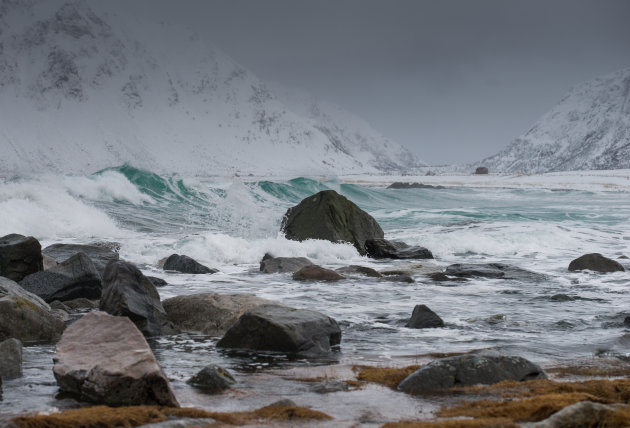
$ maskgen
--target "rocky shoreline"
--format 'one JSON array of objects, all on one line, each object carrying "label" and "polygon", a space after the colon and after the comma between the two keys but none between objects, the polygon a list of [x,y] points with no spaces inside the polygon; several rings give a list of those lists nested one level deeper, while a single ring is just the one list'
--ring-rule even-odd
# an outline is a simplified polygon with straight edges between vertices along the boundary
[{"label": "rocky shoreline", "polygon": [[[291,307],[253,296],[210,293],[175,297],[161,301],[157,287],[160,281],[145,276],[133,263],[119,259],[116,243],[55,244],[43,249],[35,238],[13,234],[0,238],[0,348],[8,347],[6,361],[16,361],[16,343],[57,343],[54,372],[60,391],[72,395],[81,402],[121,406],[146,405],[178,406],[177,400],[145,339],[186,332],[201,332],[222,337],[216,347],[252,352],[277,352],[306,360],[332,354],[343,344],[342,329],[337,321],[319,312]],[[317,239],[352,243],[359,253],[375,259],[411,260],[404,268],[379,272],[364,266],[347,266],[334,270],[315,265],[306,258],[292,258],[266,254],[261,256],[260,273],[288,273],[296,281],[337,281],[350,277],[371,277],[383,281],[414,282],[414,276],[421,275],[431,281],[455,283],[478,277],[515,280],[532,283],[546,281],[545,275],[506,264],[454,264],[443,268],[430,261],[434,257],[428,249],[385,239],[383,231],[375,220],[350,201],[333,191],[325,191],[309,197],[287,211],[281,227],[287,238],[296,240]],[[444,389],[512,381],[528,383],[547,377],[543,369],[520,357],[483,352],[456,357],[445,357],[418,368],[395,385],[400,394],[444,394]],[[219,367],[199,367],[198,377],[190,383],[202,389],[218,393],[232,386],[230,373]],[[587,254],[569,262],[568,271],[585,269],[603,273],[625,270],[620,263],[597,254]],[[162,264],[165,271],[212,276],[217,270],[203,265],[184,255],[172,254]],[[445,324],[427,305],[417,303],[406,323],[407,328],[439,328]],[[22,418],[13,422],[20,426],[30,426]],[[332,390],[345,386],[323,386]],[[123,352],[129,349],[135,350],[129,356]],[[126,320],[125,326],[119,325],[117,320]],[[601,412],[615,414],[612,408]]]}]

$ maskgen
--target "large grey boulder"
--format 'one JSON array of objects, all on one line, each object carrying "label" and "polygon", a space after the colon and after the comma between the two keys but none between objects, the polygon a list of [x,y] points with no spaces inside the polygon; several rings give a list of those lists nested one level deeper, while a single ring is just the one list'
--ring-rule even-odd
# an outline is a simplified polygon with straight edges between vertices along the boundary
[{"label": "large grey boulder", "polygon": [[77,396],[80,400],[113,406],[154,404],[175,407],[179,406],[168,381],[142,334],[128,318],[112,316],[102,312],[91,312],[68,327],[57,345],[53,371],[61,391]]},{"label": "large grey boulder", "polygon": [[521,381],[547,378],[541,367],[521,357],[501,355],[495,352],[483,352],[475,354],[469,354],[439,359],[432,362],[420,368],[403,380],[398,386],[399,390],[409,393],[420,393],[432,390],[450,388],[456,386],[466,386],[480,384],[493,384],[505,380],[512,380]]},{"label": "large grey boulder", "polygon": [[570,262],[568,269],[569,271],[588,270],[603,273],[607,273],[619,271],[625,271],[624,267],[616,261],[605,257],[598,253],[590,253],[582,256]]},{"label": "large grey boulder", "polygon": [[260,271],[266,273],[281,273],[288,272],[292,273],[306,266],[313,265],[313,262],[304,257],[274,257],[268,253],[266,253],[260,263]]},{"label": "large grey boulder", "polygon": [[0,238],[0,276],[8,278],[14,281],[19,281],[28,275],[43,270],[43,262],[40,243],[33,237],[27,237],[17,234],[10,234]]},{"label": "large grey boulder", "polygon": [[545,275],[502,263],[490,263],[486,264],[454,264],[447,267],[445,271],[447,275],[465,278],[478,277],[488,278],[509,279],[523,281],[538,282],[546,280]]},{"label": "large grey boulder", "polygon": [[403,242],[393,241],[389,241],[385,239],[367,239],[365,242],[365,250],[368,256],[372,258],[381,259],[387,258],[392,259],[433,259],[432,252],[423,247],[417,246],[410,246]]},{"label": "large grey boulder", "polygon": [[113,315],[129,317],[145,336],[156,336],[166,334],[174,334],[179,332],[170,321],[160,301],[159,295],[154,285],[133,264],[123,261],[116,261],[108,263],[103,279],[103,292],[99,306],[101,310]]},{"label": "large grey boulder", "polygon": [[188,274],[210,274],[218,272],[218,270],[212,269],[199,263],[195,260],[185,255],[173,254],[165,260],[163,267],[164,270],[170,270]]},{"label": "large grey boulder", "polygon": [[225,334],[221,340],[217,343],[217,347],[280,352],[310,357],[323,355],[331,352],[332,348],[341,342],[341,330],[335,320],[318,312],[302,309],[296,309],[278,305],[263,305],[245,312],[238,320]]},{"label": "large grey boulder", "polygon": [[43,249],[42,253],[53,259],[58,263],[62,263],[78,253],[83,253],[91,259],[96,269],[102,277],[106,267],[109,262],[119,260],[119,244],[111,242],[101,242],[90,244],[69,244],[59,243],[53,244]]},{"label": "large grey boulder", "polygon": [[347,242],[353,244],[360,254],[365,255],[365,239],[384,238],[383,231],[374,218],[343,196],[332,190],[327,190],[308,197],[303,200],[296,206],[288,209],[282,221],[281,229],[288,239],[303,241],[309,239],[317,239],[328,240],[332,242]]},{"label": "large grey boulder", "polygon": [[190,295],[180,296],[167,299],[162,302],[170,320],[182,331],[199,332],[213,336],[221,336],[234,324],[243,313],[258,306],[268,304],[278,304],[275,302],[250,295],[223,295],[215,293],[203,293]]},{"label": "large grey boulder", "polygon": [[200,389],[207,393],[212,394],[220,393],[221,392],[232,387],[237,382],[230,373],[222,367],[214,365],[208,365],[187,381],[187,383]]},{"label": "large grey boulder", "polygon": [[90,258],[83,253],[78,253],[68,259],[47,270],[34,273],[24,278],[20,283],[23,288],[37,295],[49,303],[55,300],[64,301],[80,298],[93,299],[98,299],[101,297],[102,287],[101,277]]},{"label": "large grey boulder", "polygon": [[22,344],[18,339],[12,338],[0,342],[0,378],[5,379],[10,379],[17,378],[22,376]]},{"label": "large grey boulder", "polygon": [[444,321],[434,312],[430,308],[425,305],[421,304],[415,306],[411,317],[405,326],[408,328],[412,328],[416,329],[444,327]]},{"label": "large grey boulder", "polygon": [[49,305],[37,296],[25,290],[15,282],[0,276],[0,340],[11,338],[19,339],[22,343],[39,342],[52,342],[58,340],[65,327],[64,323],[54,315]]},{"label": "large grey boulder", "polygon": [[295,272],[292,277],[294,280],[303,281],[337,281],[345,278],[335,271],[328,269],[322,267],[317,265],[310,265],[302,268]]}]

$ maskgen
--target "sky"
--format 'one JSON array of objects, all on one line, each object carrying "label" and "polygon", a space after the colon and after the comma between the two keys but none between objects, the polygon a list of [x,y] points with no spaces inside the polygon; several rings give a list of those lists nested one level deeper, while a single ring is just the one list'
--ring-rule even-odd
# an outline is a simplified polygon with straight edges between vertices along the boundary
[{"label": "sky", "polygon": [[322,100],[334,103],[360,116],[385,136],[407,147],[429,164],[465,163],[475,161],[498,152],[515,138],[524,133],[572,87],[587,80],[630,66],[630,0],[247,0],[137,0],[124,4],[146,18],[162,20],[185,26],[208,38],[210,42],[263,80],[309,92]]}]

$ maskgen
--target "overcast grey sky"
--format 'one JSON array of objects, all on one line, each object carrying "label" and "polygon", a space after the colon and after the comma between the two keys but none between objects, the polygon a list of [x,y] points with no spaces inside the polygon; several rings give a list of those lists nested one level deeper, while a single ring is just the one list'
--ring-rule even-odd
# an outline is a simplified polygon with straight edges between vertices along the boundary
[{"label": "overcast grey sky", "polygon": [[211,42],[262,79],[305,90],[347,109],[364,118],[386,136],[408,147],[430,164],[474,161],[495,153],[525,131],[574,85],[591,78],[630,66],[630,0],[246,0],[181,0],[175,1],[137,0],[135,6],[143,13],[185,26],[208,36]]}]

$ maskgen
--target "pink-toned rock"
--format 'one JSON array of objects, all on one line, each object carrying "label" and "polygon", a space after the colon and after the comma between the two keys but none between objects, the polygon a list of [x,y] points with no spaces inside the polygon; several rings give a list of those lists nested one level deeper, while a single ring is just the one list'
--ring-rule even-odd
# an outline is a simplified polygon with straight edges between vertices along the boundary
[{"label": "pink-toned rock", "polygon": [[61,390],[74,395],[84,401],[115,406],[120,405],[132,405],[153,404],[177,407],[179,406],[166,377],[156,360],[143,335],[127,317],[117,317],[101,312],[93,312],[86,315],[66,329],[57,347],[53,372]]}]

